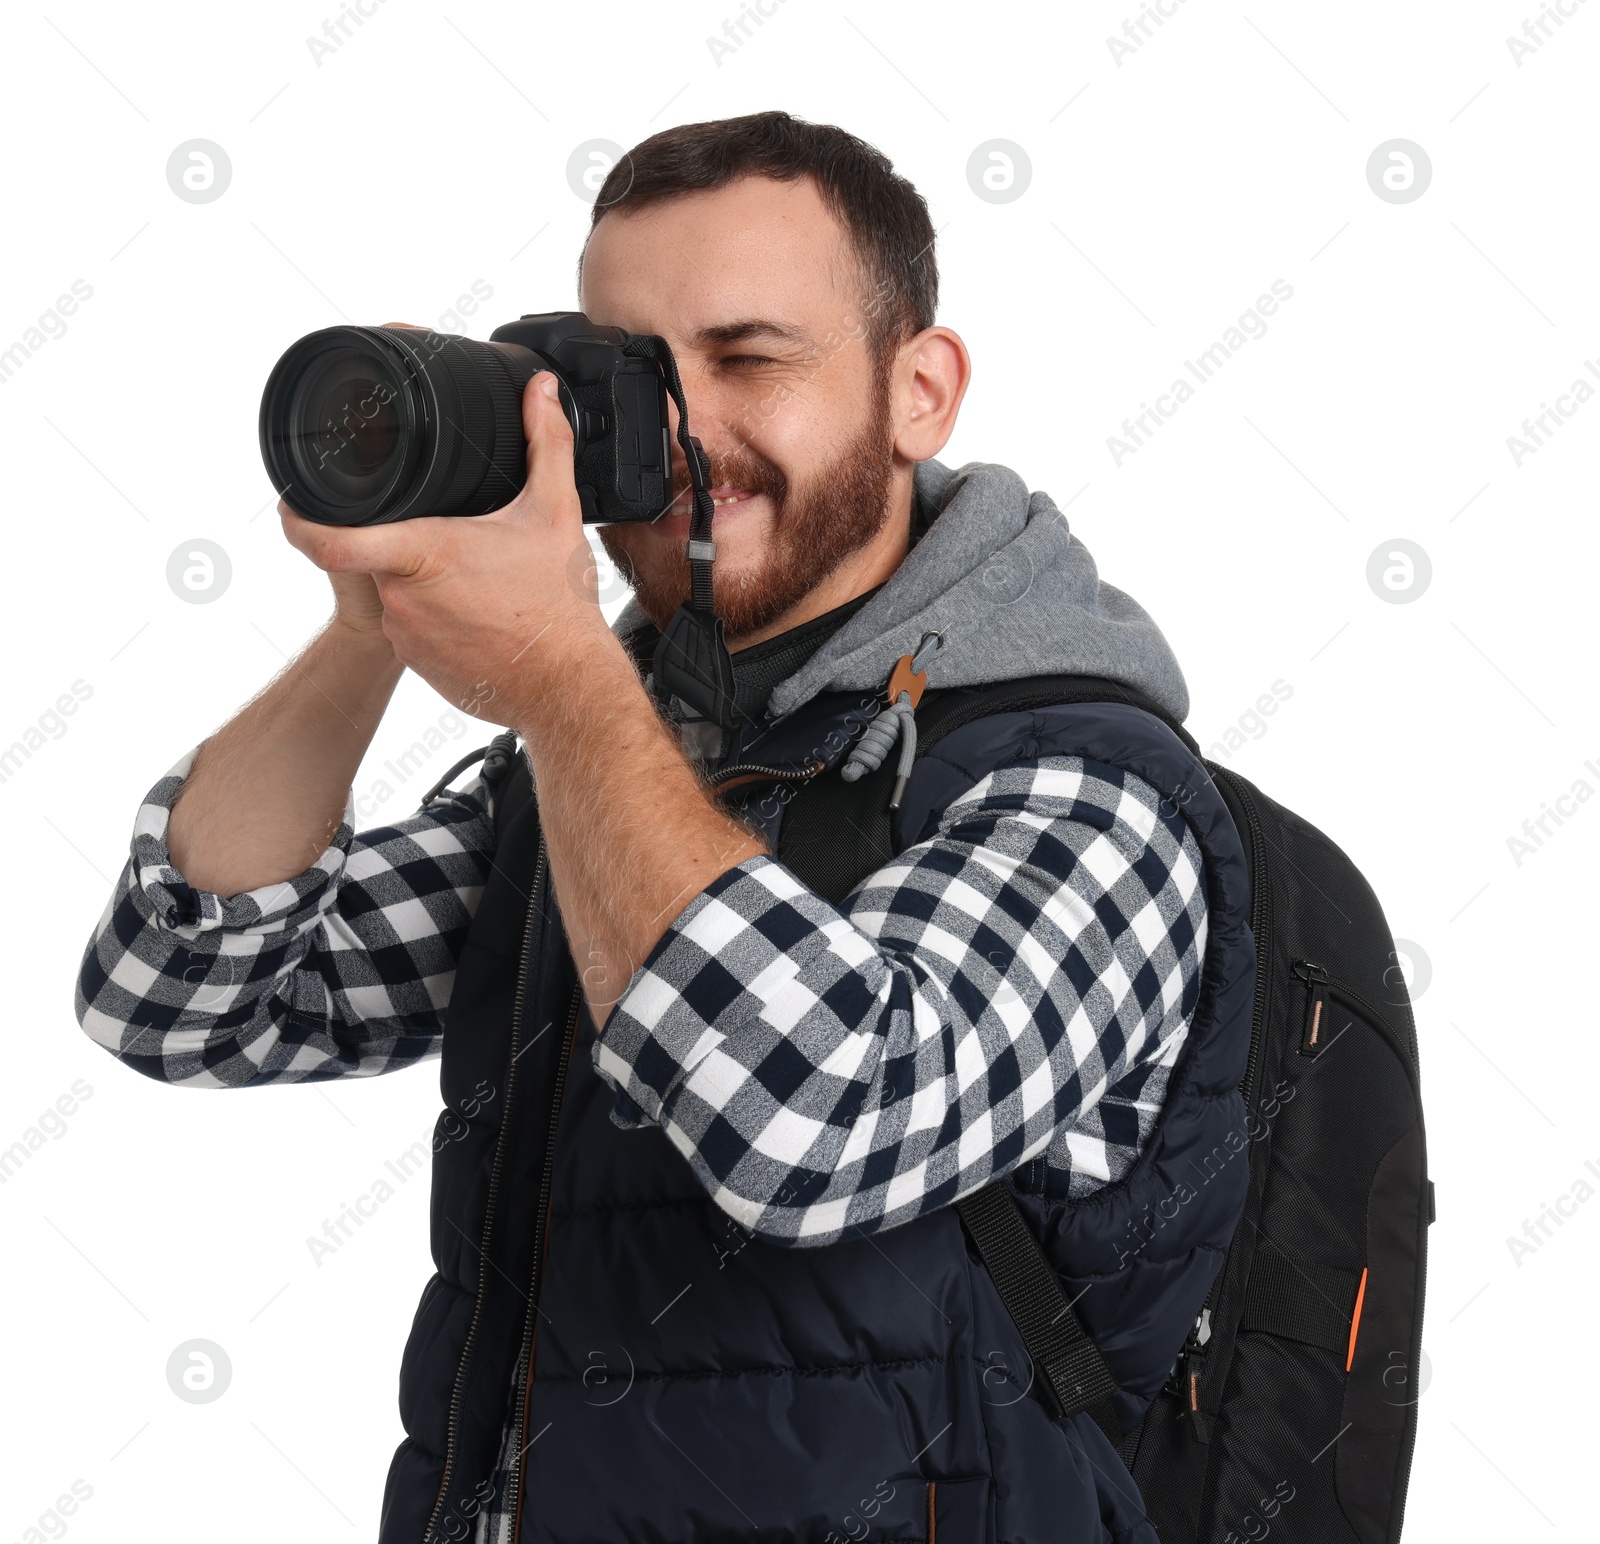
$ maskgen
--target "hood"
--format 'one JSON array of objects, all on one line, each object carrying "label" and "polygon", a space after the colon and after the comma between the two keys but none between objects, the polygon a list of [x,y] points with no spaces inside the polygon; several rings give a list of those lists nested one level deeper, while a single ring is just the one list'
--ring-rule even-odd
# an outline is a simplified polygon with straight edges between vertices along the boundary
[{"label": "hood", "polygon": [[[917,465],[914,484],[933,522],[888,581],[795,672],[772,690],[767,716],[782,717],[824,691],[882,689],[899,657],[916,652],[925,633],[939,632],[942,644],[927,668],[930,687],[978,685],[1042,674],[1077,674],[1101,677],[1138,690],[1181,722],[1190,701],[1180,666],[1157,625],[1132,598],[1100,580],[1094,560],[1047,493],[1029,491],[1017,473],[998,464],[970,463],[955,471],[932,459]],[[631,598],[614,628],[622,636],[645,619]]]}]

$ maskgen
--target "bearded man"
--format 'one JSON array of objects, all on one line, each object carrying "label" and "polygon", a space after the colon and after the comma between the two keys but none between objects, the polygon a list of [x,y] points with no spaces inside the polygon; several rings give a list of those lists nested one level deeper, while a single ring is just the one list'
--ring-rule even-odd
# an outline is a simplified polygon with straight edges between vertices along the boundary
[{"label": "bearded man", "polygon": [[[715,605],[733,667],[726,715],[661,689],[660,640],[691,593],[689,467],[675,465],[677,499],[655,521],[606,525],[599,538],[635,593],[613,626],[604,622],[574,479],[572,435],[547,372],[524,395],[527,485],[503,510],[358,529],[320,526],[282,508],[286,537],[333,581],[334,617],[268,688],[156,782],[139,812],[130,859],[84,957],[77,1006],[86,1033],[134,1069],[177,1086],[222,1088],[386,1074],[438,1055],[445,1108],[434,1144],[433,1259],[400,1371],[401,1441],[387,1476],[381,1544],[885,1539],[1156,1542],[1117,1445],[1171,1374],[1240,1214],[1243,1164],[1175,1204],[1178,1157],[1236,1127],[1253,969],[1243,859],[1235,826],[1179,730],[1188,694],[1170,647],[1139,605],[1105,583],[1054,503],[999,464],[940,465],[972,374],[967,348],[936,316],[934,233],[924,201],[879,152],[846,132],[774,112],[665,130],[624,156],[601,189],[580,268],[580,307],[592,321],[668,340],[712,483]],[[512,735],[460,789],[438,788],[408,820],[356,834],[350,785],[404,669]],[[1092,1402],[1038,1370],[960,1209],[997,1193],[1027,1222],[1106,1375]],[[921,700],[1036,677],[1091,678],[1122,698],[982,711],[917,746]]]}]

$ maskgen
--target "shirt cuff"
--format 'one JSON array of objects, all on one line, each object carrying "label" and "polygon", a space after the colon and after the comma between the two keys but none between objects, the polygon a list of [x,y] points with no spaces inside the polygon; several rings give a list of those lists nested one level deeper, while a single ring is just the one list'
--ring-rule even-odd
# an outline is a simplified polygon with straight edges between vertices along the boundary
[{"label": "shirt cuff", "polygon": [[131,845],[132,893],[136,906],[161,930],[191,941],[208,932],[267,934],[304,931],[333,903],[353,835],[355,814],[352,790],[333,840],[307,869],[290,879],[226,897],[191,886],[172,862],[166,841],[171,812],[198,751],[198,745],[186,753],[148,792],[139,809]]}]

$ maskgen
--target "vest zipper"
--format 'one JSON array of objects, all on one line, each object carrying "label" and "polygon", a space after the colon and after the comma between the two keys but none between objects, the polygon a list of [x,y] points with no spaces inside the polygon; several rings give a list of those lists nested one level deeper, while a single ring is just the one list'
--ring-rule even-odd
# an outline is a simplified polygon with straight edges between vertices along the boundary
[{"label": "vest zipper", "polygon": [[785,781],[807,781],[825,769],[825,763],[815,758],[809,760],[803,768],[777,768],[751,763],[736,764],[722,769],[707,780],[713,788],[719,788],[732,779],[753,780],[757,776]]},{"label": "vest zipper", "polygon": [[446,1449],[439,1493],[423,1536],[424,1543],[433,1538],[442,1514],[451,1481],[459,1432],[459,1415],[465,1380],[482,1311],[483,1291],[482,1275],[486,1261],[502,1169],[512,1127],[511,1115],[516,1082],[526,980],[536,917],[542,914],[541,896],[546,876],[547,852],[542,826],[539,835],[534,881],[527,910],[513,1010],[509,1064],[506,1093],[487,1192],[484,1227],[480,1244],[478,1292],[452,1389],[447,1429]]},{"label": "vest zipper", "polygon": [[581,982],[574,988],[566,1032],[566,1046],[557,1065],[538,1202],[534,1215],[538,1236],[535,1240],[534,1262],[519,1358],[523,1394],[516,1424],[515,1440],[519,1445],[513,1452],[510,1467],[508,1505],[513,1521],[509,1544],[515,1544],[520,1536],[520,1518],[523,1490],[521,1482],[521,1461],[526,1444],[520,1442],[526,1428],[531,1391],[531,1369],[537,1341],[537,1304],[541,1286],[543,1264],[548,1245],[553,1167],[557,1132],[567,1072],[575,1047],[582,1000]]}]

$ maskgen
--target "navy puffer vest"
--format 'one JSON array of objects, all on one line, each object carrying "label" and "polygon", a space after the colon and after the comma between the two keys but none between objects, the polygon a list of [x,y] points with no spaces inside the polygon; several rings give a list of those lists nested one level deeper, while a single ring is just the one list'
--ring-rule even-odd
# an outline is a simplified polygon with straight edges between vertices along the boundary
[{"label": "navy puffer vest", "polygon": [[[401,1370],[401,1410],[407,1433],[389,1472],[380,1544],[463,1539],[493,1469],[512,1380],[522,1357],[533,1365],[518,1444],[516,1544],[938,1539],[943,1544],[1084,1544],[1109,1539],[1156,1544],[1129,1474],[1088,1414],[1058,1421],[1026,1384],[1027,1355],[951,1208],[884,1232],[818,1248],[779,1247],[746,1234],[716,1208],[660,1129],[622,1130],[608,1120],[613,1094],[591,1068],[593,1036],[548,884],[533,805],[509,825],[457,972],[446,1030],[431,1224],[436,1273],[424,1292]],[[1119,1383],[1118,1412],[1129,1428],[1167,1377],[1211,1283],[1244,1201],[1242,1079],[1255,973],[1245,858],[1232,819],[1198,761],[1156,717],[1126,704],[1076,704],[991,715],[952,731],[916,763],[893,833],[898,848],[925,837],[948,801],[997,766],[1041,755],[1085,756],[1136,773],[1183,810],[1203,851],[1210,917],[1199,1004],[1153,1138],[1125,1180],[1076,1203],[1023,1192],[1021,1204]],[[859,693],[825,693],[762,732],[761,764],[797,768],[818,752],[835,768],[862,721]],[[728,793],[777,834],[784,804],[757,780]]]}]

